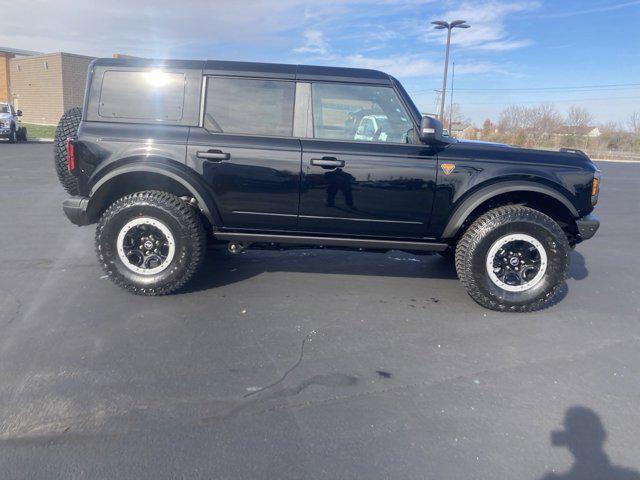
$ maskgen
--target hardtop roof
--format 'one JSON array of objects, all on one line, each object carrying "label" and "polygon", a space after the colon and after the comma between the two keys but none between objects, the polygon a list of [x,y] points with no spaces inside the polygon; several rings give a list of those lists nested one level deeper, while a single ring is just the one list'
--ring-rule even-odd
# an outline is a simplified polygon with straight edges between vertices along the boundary
[{"label": "hardtop roof", "polygon": [[377,70],[353,68],[267,63],[208,60],[204,61],[190,60],[172,60],[129,58],[101,58],[94,61],[92,65],[101,66],[151,68],[162,68],[193,69],[202,70],[204,74],[215,75],[273,78],[296,80],[317,80],[390,85],[393,79],[387,74]]}]

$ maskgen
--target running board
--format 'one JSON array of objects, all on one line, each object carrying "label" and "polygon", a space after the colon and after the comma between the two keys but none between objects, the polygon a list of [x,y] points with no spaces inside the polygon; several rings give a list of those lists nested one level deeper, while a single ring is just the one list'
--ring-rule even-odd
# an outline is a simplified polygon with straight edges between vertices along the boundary
[{"label": "running board", "polygon": [[240,242],[249,244],[254,243],[267,243],[342,247],[353,248],[395,250],[438,251],[443,251],[448,248],[447,243],[406,241],[365,239],[332,237],[301,236],[225,232],[214,232],[215,239],[236,242]]}]

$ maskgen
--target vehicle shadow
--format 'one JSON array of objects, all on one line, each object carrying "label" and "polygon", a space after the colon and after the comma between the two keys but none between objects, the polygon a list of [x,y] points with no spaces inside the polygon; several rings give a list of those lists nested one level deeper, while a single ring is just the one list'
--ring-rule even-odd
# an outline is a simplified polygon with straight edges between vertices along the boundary
[{"label": "vehicle shadow", "polygon": [[568,471],[561,474],[549,473],[540,480],[640,480],[640,472],[630,469],[613,465],[603,448],[607,437],[607,433],[599,416],[594,410],[581,406],[573,406],[566,411],[563,423],[564,429],[551,432],[551,442],[553,446],[566,447],[574,457],[574,463]]},{"label": "vehicle shadow", "polygon": [[588,277],[589,272],[586,266],[586,262],[584,257],[579,251],[573,250],[570,255],[570,264],[568,273],[567,277],[577,280],[582,280]]},{"label": "vehicle shadow", "polygon": [[239,254],[230,254],[223,250],[208,250],[203,267],[192,281],[181,292],[186,293],[197,292],[240,282],[267,272],[284,272],[393,277],[418,278],[431,278],[457,280],[457,275],[453,264],[437,255],[424,255],[416,256],[401,252],[376,253],[364,254],[358,252],[324,249],[297,249],[282,251],[258,250],[248,250]]},{"label": "vehicle shadow", "polygon": [[564,281],[556,293],[552,297],[548,299],[542,311],[548,309],[560,303],[568,294],[569,290],[566,281]]}]

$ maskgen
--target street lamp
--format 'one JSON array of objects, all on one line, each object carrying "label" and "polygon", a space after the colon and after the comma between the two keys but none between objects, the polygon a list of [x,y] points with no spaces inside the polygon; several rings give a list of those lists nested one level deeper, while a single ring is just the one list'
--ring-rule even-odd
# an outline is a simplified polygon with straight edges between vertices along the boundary
[{"label": "street lamp", "polygon": [[436,21],[430,22],[435,25],[434,29],[446,29],[448,30],[446,46],[446,51],[444,73],[441,102],[440,117],[441,121],[444,122],[444,112],[447,80],[449,57],[451,34],[453,28],[470,28],[470,25],[467,24],[465,20],[456,20],[450,23],[443,21]]}]

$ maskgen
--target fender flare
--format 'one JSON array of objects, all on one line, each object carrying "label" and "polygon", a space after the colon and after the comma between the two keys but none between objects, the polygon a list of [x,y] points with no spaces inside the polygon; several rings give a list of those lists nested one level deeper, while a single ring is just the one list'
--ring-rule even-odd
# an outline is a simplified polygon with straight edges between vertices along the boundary
[{"label": "fender flare", "polygon": [[533,192],[544,194],[560,202],[570,211],[574,218],[579,218],[578,211],[568,198],[564,195],[551,187],[538,183],[522,181],[507,181],[493,184],[480,189],[472,194],[464,200],[456,207],[447,224],[441,237],[444,238],[453,238],[468,217],[478,206],[496,196],[506,193],[517,191]]},{"label": "fender flare", "polygon": [[219,213],[211,195],[207,190],[206,186],[202,185],[196,174],[188,172],[184,166],[173,165],[174,161],[168,162],[150,162],[147,158],[143,164],[138,161],[130,161],[123,165],[118,166],[110,170],[99,178],[91,187],[87,211],[90,213],[95,206],[91,204],[99,191],[112,181],[123,175],[139,172],[144,173],[155,173],[166,177],[178,183],[191,193],[196,200],[199,208],[212,225],[220,225],[221,221]]}]

